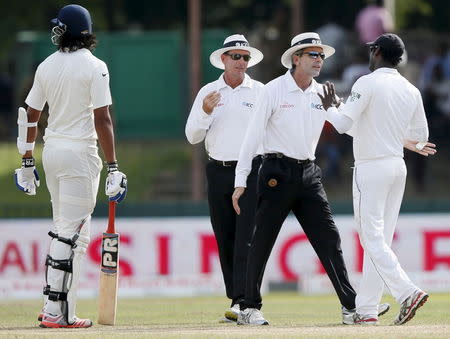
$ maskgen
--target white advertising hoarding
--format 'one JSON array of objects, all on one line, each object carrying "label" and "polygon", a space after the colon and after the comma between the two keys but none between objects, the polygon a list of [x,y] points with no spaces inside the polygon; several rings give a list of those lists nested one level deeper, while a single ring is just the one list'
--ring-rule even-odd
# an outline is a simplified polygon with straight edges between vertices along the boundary
[{"label": "white advertising hoarding", "polygon": [[[208,217],[179,217],[175,218],[116,218],[116,228],[120,235],[120,273],[119,296],[224,294],[224,290],[214,235]],[[450,291],[450,214],[413,214],[400,216],[393,243],[393,247],[403,267],[421,287],[430,291]],[[0,298],[40,298],[44,282],[45,260],[50,242],[48,234],[52,220],[44,219],[5,219],[0,221]],[[318,259],[296,219],[290,216],[283,226],[268,262],[264,278],[265,288],[268,282],[287,282],[298,281],[302,292],[309,293],[319,293],[331,291],[331,286]],[[101,237],[108,220],[101,218],[93,218],[91,226],[91,243],[88,249],[78,295],[87,297],[96,295],[98,286]],[[356,286],[361,271],[363,254],[351,216],[336,216],[335,221],[340,231],[344,256],[350,275]]]}]

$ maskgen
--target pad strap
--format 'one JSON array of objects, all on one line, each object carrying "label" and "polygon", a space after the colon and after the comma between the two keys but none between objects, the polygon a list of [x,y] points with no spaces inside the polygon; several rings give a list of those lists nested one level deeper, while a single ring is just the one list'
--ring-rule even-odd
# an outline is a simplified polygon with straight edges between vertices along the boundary
[{"label": "pad strap", "polygon": [[62,259],[58,260],[54,259],[49,255],[47,255],[45,264],[46,266],[50,266],[54,269],[56,269],[71,273],[72,273],[72,260],[70,259]]},{"label": "pad strap", "polygon": [[17,123],[19,126],[30,127],[36,127],[38,123],[39,122],[26,122],[19,120],[18,119]]},{"label": "pad strap", "polygon": [[59,241],[65,243],[73,248],[76,248],[77,246],[76,242],[79,237],[79,233],[75,234],[72,238],[66,238],[58,236],[59,235],[51,231],[49,231],[48,234],[50,237],[55,238]]},{"label": "pad strap", "polygon": [[48,299],[52,301],[66,301],[67,299],[67,293],[65,292],[50,291],[50,285],[46,285],[43,289],[43,293],[44,295],[48,295]]}]

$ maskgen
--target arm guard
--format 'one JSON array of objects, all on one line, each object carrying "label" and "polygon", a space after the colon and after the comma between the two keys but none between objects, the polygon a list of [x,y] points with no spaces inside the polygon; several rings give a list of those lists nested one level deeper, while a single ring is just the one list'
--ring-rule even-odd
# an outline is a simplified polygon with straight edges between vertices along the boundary
[{"label": "arm guard", "polygon": [[17,146],[20,154],[24,155],[28,150],[33,150],[35,144],[34,142],[30,143],[27,142],[28,127],[37,127],[37,122],[33,122],[29,123],[27,113],[23,107],[19,107],[18,112],[18,118],[17,122],[18,126],[18,131]]}]

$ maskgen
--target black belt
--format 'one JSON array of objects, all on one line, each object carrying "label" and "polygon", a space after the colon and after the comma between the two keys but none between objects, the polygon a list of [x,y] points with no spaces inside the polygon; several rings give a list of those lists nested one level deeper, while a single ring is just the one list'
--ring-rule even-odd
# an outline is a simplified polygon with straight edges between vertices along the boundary
[{"label": "black belt", "polygon": [[[220,165],[226,167],[232,167],[237,165],[238,161],[227,161],[217,160],[210,157],[208,157],[208,159],[209,161]],[[254,156],[253,161],[257,160],[261,158],[261,155],[259,155],[255,157]]]},{"label": "black belt", "polygon": [[302,160],[289,157],[281,153],[267,153],[262,156],[263,159],[280,158],[284,159],[290,162],[293,162],[297,164],[307,164],[313,161],[309,159]]},{"label": "black belt", "polygon": [[236,166],[238,161],[223,161],[214,159],[209,157],[209,161],[220,165],[226,167],[231,167]]}]

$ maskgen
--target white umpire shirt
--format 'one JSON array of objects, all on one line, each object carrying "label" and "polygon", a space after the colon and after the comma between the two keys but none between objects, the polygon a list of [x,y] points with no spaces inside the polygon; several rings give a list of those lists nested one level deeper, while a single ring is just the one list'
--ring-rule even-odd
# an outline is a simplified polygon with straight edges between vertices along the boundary
[{"label": "white umpire shirt", "polygon": [[44,141],[57,140],[81,140],[93,142],[97,139],[94,123],[93,109],[106,106],[112,103],[109,85],[109,73],[106,64],[95,56],[88,50],[84,48],[74,52],[55,52],[45,59],[37,68],[33,85],[25,101],[27,105],[41,112],[46,102],[49,106],[48,126],[45,131]]},{"label": "white umpire shirt", "polygon": [[[261,82],[252,79],[246,73],[242,84],[233,89],[224,82],[223,73],[216,81],[209,83],[202,88],[197,95],[190,112],[185,129],[185,133],[188,140],[191,144],[196,144],[204,140],[207,153],[212,159],[223,161],[236,161],[239,155],[239,151],[243,141],[247,127],[254,112],[257,101],[263,85]],[[220,102],[209,115],[203,111],[203,100],[207,95],[214,91],[220,92],[221,97]]]},{"label": "white umpire shirt", "polygon": [[235,187],[246,187],[247,177],[251,170],[251,162],[258,145],[262,140],[263,153],[281,153],[289,157],[301,160],[315,160],[315,152],[326,118],[321,101],[317,93],[323,93],[323,87],[313,79],[311,85],[304,91],[298,86],[288,70],[285,74],[273,80],[264,86],[255,114],[247,132],[240,152],[239,159],[236,169]]},{"label": "white umpire shirt", "polygon": [[[423,142],[428,140],[428,126],[421,95],[419,90],[393,68],[380,68],[369,74],[361,77],[355,83],[344,107],[338,114],[336,108],[328,108],[327,117],[340,133],[346,132],[351,126],[353,139],[353,149],[356,164],[369,160],[386,157],[403,157],[403,147],[406,139]],[[347,118],[347,123],[341,124]]]}]

